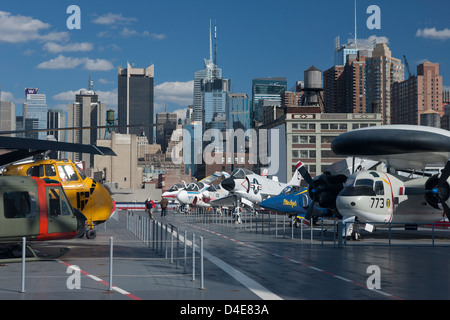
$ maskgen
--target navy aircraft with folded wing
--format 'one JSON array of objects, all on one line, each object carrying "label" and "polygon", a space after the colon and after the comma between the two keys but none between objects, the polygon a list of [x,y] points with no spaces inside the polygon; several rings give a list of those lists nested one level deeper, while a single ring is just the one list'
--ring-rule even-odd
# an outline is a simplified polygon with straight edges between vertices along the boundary
[{"label": "navy aircraft with folded wing", "polygon": [[[356,172],[347,177],[323,174],[313,179],[304,167],[301,171],[303,177],[309,186],[309,194],[313,202],[321,207],[337,210],[344,220],[361,222],[366,224],[368,230],[372,229],[371,223],[394,223],[419,225],[442,220],[445,216],[450,220],[450,131],[430,127],[407,125],[388,125],[354,130],[340,135],[332,143],[332,150],[336,155],[349,157],[354,156],[382,162],[387,166],[387,170],[369,170]],[[428,167],[442,167],[443,171],[430,177],[423,176],[419,178],[401,175],[399,171],[424,171]],[[359,231],[349,227],[347,235],[351,232],[352,238],[359,238]]]}]

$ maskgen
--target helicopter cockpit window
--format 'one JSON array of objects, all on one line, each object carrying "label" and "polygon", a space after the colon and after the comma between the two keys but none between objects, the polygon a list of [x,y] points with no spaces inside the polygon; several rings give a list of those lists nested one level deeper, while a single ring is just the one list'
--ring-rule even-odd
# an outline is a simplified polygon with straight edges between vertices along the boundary
[{"label": "helicopter cockpit window", "polygon": [[5,218],[9,219],[18,218],[32,218],[36,217],[36,200],[35,193],[31,191],[15,191],[13,192],[5,192],[3,195],[3,206],[4,214]]},{"label": "helicopter cockpit window", "polygon": [[45,174],[47,177],[51,177],[56,176],[56,171],[54,166],[52,165],[46,165],[45,168]]},{"label": "helicopter cockpit window", "polygon": [[27,176],[39,177],[43,177],[44,175],[44,169],[42,165],[38,165],[40,166],[33,166],[28,169],[26,173],[27,173]]},{"label": "helicopter cockpit window", "polygon": [[81,178],[81,180],[85,180],[87,176],[86,175],[82,169],[77,165],[75,165],[75,167],[78,173]]},{"label": "helicopter cockpit window", "polygon": [[53,217],[60,216],[66,216],[71,214],[68,204],[65,198],[62,190],[58,188],[49,188],[47,194],[49,215]]},{"label": "helicopter cockpit window", "polygon": [[58,168],[59,175],[61,179],[61,181],[65,182],[68,181],[78,181],[78,177],[73,168],[71,165],[59,165]]}]

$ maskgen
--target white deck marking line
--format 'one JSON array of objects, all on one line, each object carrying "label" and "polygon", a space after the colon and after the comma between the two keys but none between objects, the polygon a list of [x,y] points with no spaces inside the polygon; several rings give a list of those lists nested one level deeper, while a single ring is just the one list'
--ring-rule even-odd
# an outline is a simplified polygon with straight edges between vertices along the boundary
[{"label": "white deck marking line", "polygon": [[[265,252],[274,256],[279,257],[292,262],[303,265],[304,266],[321,273],[327,274],[341,280],[348,282],[353,283],[369,290],[370,291],[374,292],[393,298],[397,300],[401,300],[400,298],[393,295],[377,289],[369,289],[368,287],[361,284],[357,282],[328,272],[319,268],[314,267],[301,262],[296,260],[287,258],[266,250],[258,248],[259,247],[253,247],[261,252]],[[212,232],[211,230],[204,228],[192,225],[188,223],[190,225],[196,228],[212,233],[214,233],[219,236],[233,241],[237,243],[242,244],[246,246],[251,246],[251,245],[241,242],[223,235],[218,233]]]},{"label": "white deck marking line", "polygon": [[[123,295],[127,296],[132,299],[135,300],[142,300],[142,299],[116,286],[112,286],[112,289]],[[109,286],[109,283],[81,269],[79,269],[81,273],[94,280],[107,286]],[[73,267],[70,264],[60,260],[56,260],[60,263],[68,267]]]},{"label": "white deck marking line", "polygon": [[[255,281],[250,278],[227,263],[209,253],[205,250],[203,250],[203,254],[205,258],[206,258],[227,273],[262,299],[265,300],[283,300],[283,299]],[[184,236],[180,235],[180,241],[186,241],[188,246],[192,247],[192,241],[188,239],[184,239]],[[196,244],[197,251],[201,250]],[[174,230],[174,234],[176,237],[176,230]]]}]

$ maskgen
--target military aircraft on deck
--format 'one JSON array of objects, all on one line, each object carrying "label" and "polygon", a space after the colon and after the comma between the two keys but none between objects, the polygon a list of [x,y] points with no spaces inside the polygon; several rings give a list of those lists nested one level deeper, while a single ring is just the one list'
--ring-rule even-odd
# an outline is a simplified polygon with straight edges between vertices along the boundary
[{"label": "military aircraft on deck", "polygon": [[[345,178],[335,175],[321,175],[312,180],[304,166],[301,172],[303,177],[309,186],[309,194],[313,202],[323,208],[336,209],[345,221],[353,221],[365,223],[366,230],[373,230],[373,223],[387,223],[391,222],[409,225],[418,225],[442,220],[445,216],[450,220],[450,132],[445,130],[430,127],[406,125],[388,125],[354,130],[340,135],[332,143],[332,151],[339,156],[353,156],[383,162],[387,167],[386,171],[375,170],[359,171]],[[415,172],[424,170],[428,167],[444,167],[441,173],[429,177],[413,178],[398,174],[402,170]],[[356,240],[360,235],[356,228],[349,228],[346,232],[347,237],[350,233]]]},{"label": "military aircraft on deck", "polygon": [[162,197],[167,199],[169,202],[173,202],[177,201],[177,196],[179,192],[187,187],[185,181],[181,181],[184,183],[178,183],[174,185],[169,189],[162,194]]},{"label": "military aircraft on deck", "polygon": [[[311,206],[312,201],[308,193],[308,188],[295,185],[289,185],[277,196],[270,197],[260,203],[261,207],[274,211],[283,212],[296,217],[294,222],[297,227],[301,221],[308,223],[311,219],[316,220],[321,217],[330,217],[333,215],[333,211],[328,209],[323,209],[316,205]],[[332,165],[326,170],[331,174],[342,176],[348,176],[353,172],[353,168],[358,171],[371,168],[380,163],[379,162],[356,158],[347,158]],[[304,165],[300,160],[296,165],[299,172],[305,169],[299,167]]]},{"label": "military aircraft on deck", "polygon": [[212,206],[214,201],[228,195],[228,191],[225,190],[218,185],[212,185],[212,183],[221,177],[229,177],[229,174],[225,172],[216,172],[208,177],[197,182],[193,182],[187,185],[187,187],[178,192],[177,199],[181,205],[208,208]]},{"label": "military aircraft on deck", "polygon": [[245,168],[239,168],[234,170],[229,178],[225,179],[221,182],[221,186],[226,190],[230,192],[230,195],[221,199],[213,201],[213,205],[222,206],[235,207],[234,211],[237,216],[237,222],[240,222],[241,205],[249,207],[253,210],[257,206],[264,200],[270,197],[279,195],[284,188],[290,185],[293,186],[300,186],[301,176],[297,169],[290,182],[286,183],[279,182],[275,176],[273,179],[268,178],[264,172],[264,175],[259,175]]}]

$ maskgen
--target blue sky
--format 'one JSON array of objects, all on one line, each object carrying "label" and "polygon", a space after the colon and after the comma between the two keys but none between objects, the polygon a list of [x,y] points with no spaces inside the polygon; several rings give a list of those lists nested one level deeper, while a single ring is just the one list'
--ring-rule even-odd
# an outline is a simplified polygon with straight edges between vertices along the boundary
[{"label": "blue sky", "polygon": [[[303,80],[303,71],[313,65],[324,71],[333,65],[334,39],[339,35],[343,43],[354,34],[354,0],[318,0],[314,1],[292,0],[270,1],[266,0],[190,1],[167,0],[163,1],[145,0],[111,1],[59,0],[2,0],[0,4],[0,82],[3,100],[14,101],[17,114],[21,114],[25,87],[36,87],[46,95],[49,108],[65,108],[79,89],[87,87],[89,76],[94,79],[94,89],[110,109],[117,106],[117,68],[126,66],[127,61],[137,67],[155,66],[155,111],[162,111],[166,103],[170,111],[179,110],[192,103],[194,72],[203,68],[203,58],[209,58],[209,22],[216,21],[218,29],[218,65],[222,68],[224,77],[230,78],[233,91],[251,94],[251,80],[258,77],[287,77],[289,87],[293,87],[296,80]],[[405,54],[414,73],[418,64],[425,60],[439,63],[445,86],[450,86],[450,21],[447,16],[450,11],[450,3],[446,0],[387,1],[375,0],[357,0],[358,38],[365,39],[376,37],[388,40],[393,56],[402,59]],[[370,15],[365,12],[370,5],[378,5],[381,11],[381,29],[369,30],[365,24]],[[70,15],[65,12],[73,4],[81,8],[81,30],[68,30],[66,22]]]}]

